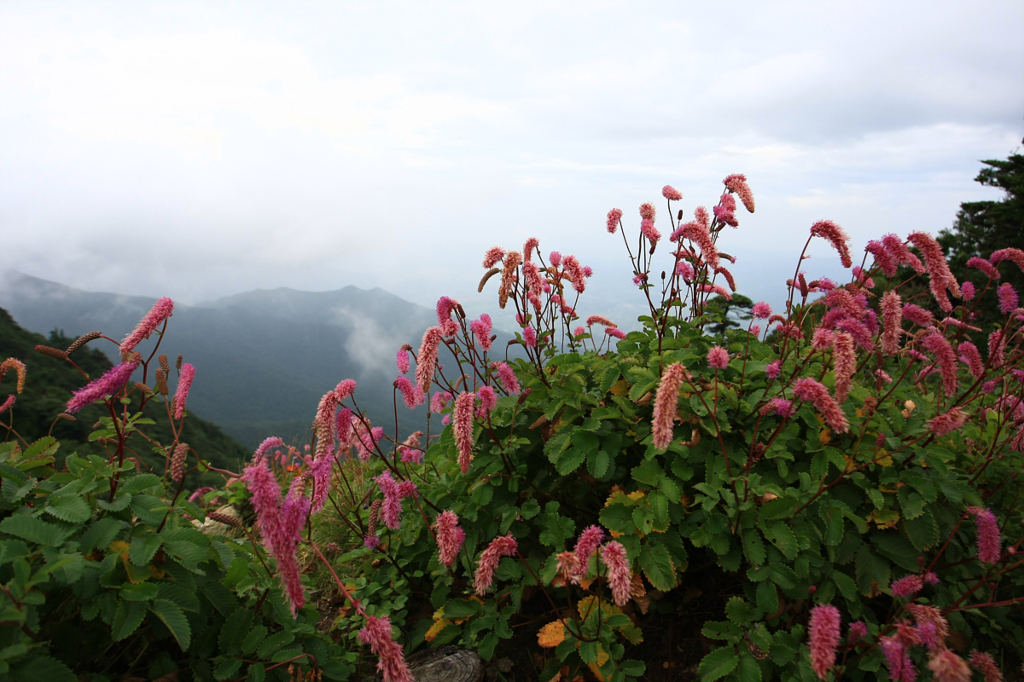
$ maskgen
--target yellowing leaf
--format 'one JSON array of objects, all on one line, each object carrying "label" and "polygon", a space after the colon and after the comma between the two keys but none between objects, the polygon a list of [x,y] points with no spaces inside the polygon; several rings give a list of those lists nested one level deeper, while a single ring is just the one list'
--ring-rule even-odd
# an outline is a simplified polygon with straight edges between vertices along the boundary
[{"label": "yellowing leaf", "polygon": [[631,500],[638,501],[644,498],[646,494],[644,490],[637,490],[628,494],[627,497]]},{"label": "yellowing leaf", "polygon": [[565,637],[563,621],[557,620],[542,627],[538,633],[538,643],[540,647],[547,648],[552,648],[556,647],[564,641]]},{"label": "yellowing leaf", "polygon": [[879,450],[879,456],[876,457],[874,461],[883,467],[887,467],[892,466],[893,462],[892,458],[886,450]]},{"label": "yellowing leaf", "polygon": [[609,656],[603,649],[600,644],[597,644],[597,648],[598,654],[596,663],[590,663],[588,666],[599,682],[606,682],[606,681],[599,669],[609,658]]},{"label": "yellowing leaf", "polygon": [[629,389],[629,385],[624,379],[620,379],[611,387],[610,391],[613,395],[617,395],[619,396],[628,394]]},{"label": "yellowing leaf", "polygon": [[880,510],[875,510],[866,518],[870,522],[874,522],[880,530],[895,527],[900,519],[900,515],[897,511],[889,509],[884,509]]},{"label": "yellowing leaf", "polygon": [[831,438],[831,433],[829,428],[823,428],[818,435],[818,439],[821,445],[826,445],[830,442]]},{"label": "yellowing leaf", "polygon": [[[578,610],[580,617],[584,619],[596,611],[597,605],[596,603],[597,595],[590,595],[578,602]],[[604,616],[620,613],[622,609],[606,600],[602,600],[600,606]]]},{"label": "yellowing leaf", "polygon": [[451,624],[451,621],[442,618],[434,623],[427,631],[424,636],[425,641],[432,643],[437,636],[447,625]]}]

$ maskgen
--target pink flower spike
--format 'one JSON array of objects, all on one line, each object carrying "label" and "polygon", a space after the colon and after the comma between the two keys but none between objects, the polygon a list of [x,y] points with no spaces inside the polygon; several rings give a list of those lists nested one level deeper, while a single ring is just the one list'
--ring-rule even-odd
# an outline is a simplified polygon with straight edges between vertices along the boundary
[{"label": "pink flower spike", "polygon": [[485,414],[489,413],[495,409],[497,405],[497,397],[493,387],[491,386],[485,385],[478,390],[477,395],[481,408]]},{"label": "pink flower spike", "polygon": [[282,447],[284,444],[281,438],[273,436],[264,440],[254,453],[252,460],[252,464],[259,464],[268,450],[274,447]]},{"label": "pink flower spike", "polygon": [[491,363],[490,367],[492,371],[497,373],[498,379],[502,386],[509,395],[516,395],[520,393],[521,389],[519,382],[512,368],[505,362],[497,361]]},{"label": "pink flower spike", "polygon": [[16,395],[11,393],[0,407],[0,414],[4,413],[14,405],[16,401]]},{"label": "pink flower spike", "polygon": [[606,317],[599,315],[590,315],[586,320],[586,325],[591,326],[595,324],[600,324],[607,327],[612,327],[614,328],[618,326]]},{"label": "pink flower spike", "polygon": [[482,313],[479,320],[471,322],[470,327],[475,337],[478,344],[484,352],[490,351],[492,344],[491,336],[493,324],[491,318],[487,313]]},{"label": "pink flower spike", "polygon": [[425,402],[425,394],[405,376],[398,376],[392,384],[401,392],[405,404],[408,409],[414,409]]},{"label": "pink flower spike", "polygon": [[831,605],[819,605],[812,608],[809,623],[809,636],[811,664],[814,671],[821,680],[827,680],[829,671],[835,665],[836,651],[840,638],[840,613],[837,608]]},{"label": "pink flower spike", "polygon": [[458,516],[452,511],[448,510],[443,512],[437,517],[435,525],[438,550],[440,562],[449,568],[456,559],[464,541],[465,533],[458,525]]},{"label": "pink flower spike", "polygon": [[781,371],[781,360],[774,360],[766,365],[766,374],[770,379],[774,379],[778,377]]},{"label": "pink flower spike", "polygon": [[440,327],[435,326],[427,329],[422,339],[417,359],[416,376],[416,384],[422,392],[427,393],[433,380],[437,364],[438,347],[442,340],[442,331]]},{"label": "pink flower spike", "polygon": [[868,630],[866,624],[861,621],[854,621],[849,624],[848,629],[848,643],[852,644],[868,637]]},{"label": "pink flower spike", "polygon": [[195,369],[193,365],[189,363],[184,363],[181,367],[179,374],[179,378],[174,399],[175,409],[175,419],[179,420],[183,418],[185,409],[186,402],[191,385],[195,375]]},{"label": "pink flower spike", "polygon": [[615,234],[617,228],[620,223],[622,215],[621,209],[613,208],[607,215],[607,231],[611,234]]},{"label": "pink flower spike", "polygon": [[976,291],[975,286],[972,282],[968,281],[964,281],[961,285],[962,299],[964,301],[970,301],[974,299],[976,295]]},{"label": "pink flower spike", "polygon": [[639,212],[642,220],[654,220],[656,215],[656,209],[652,202],[646,202],[639,207]]},{"label": "pink flower spike", "polygon": [[680,201],[683,197],[682,193],[677,190],[669,185],[663,186],[662,193],[663,197],[670,201]]},{"label": "pink flower spike", "polygon": [[532,326],[528,326],[523,329],[523,336],[525,344],[528,348],[532,348],[536,347],[537,343],[537,336],[535,331]]},{"label": "pink flower spike", "polygon": [[442,391],[434,393],[431,400],[431,411],[438,414],[442,413],[446,409],[447,405],[452,399],[451,393]]},{"label": "pink flower spike", "polygon": [[971,678],[970,669],[965,661],[956,654],[947,649],[942,649],[931,656],[927,665],[934,675],[934,682],[970,682]]},{"label": "pink flower spike", "polygon": [[335,393],[339,402],[353,395],[357,385],[355,380],[349,379],[345,379],[340,382],[335,389]]},{"label": "pink flower spike", "polygon": [[998,249],[992,253],[989,259],[991,263],[995,265],[1007,259],[1015,263],[1020,270],[1024,273],[1024,251],[1018,248],[1011,248]]},{"label": "pink flower spike", "polygon": [[714,346],[709,351],[707,357],[709,367],[718,370],[724,370],[728,367],[729,359],[729,353],[722,346]]},{"label": "pink flower spike", "polygon": [[174,303],[170,298],[164,297],[158,300],[149,312],[145,315],[132,332],[127,335],[120,345],[121,354],[133,351],[142,340],[149,338],[159,325],[172,315]]},{"label": "pink flower spike", "polygon": [[978,558],[984,563],[992,564],[997,563],[1001,555],[1001,534],[997,519],[991,510],[974,506],[966,510],[975,517],[977,532]]},{"label": "pink flower spike", "polygon": [[992,656],[988,653],[972,650],[969,660],[970,666],[982,673],[984,678],[984,682],[1003,682],[1003,676]]},{"label": "pink flower spike", "polygon": [[371,651],[379,657],[378,670],[382,672],[384,682],[415,682],[403,655],[403,647],[392,639],[392,627],[388,616],[375,617],[368,615],[366,625],[359,631],[359,640],[371,647]]},{"label": "pink flower spike", "polygon": [[456,399],[453,413],[453,431],[459,455],[459,462],[461,473],[467,473],[472,459],[473,437],[473,415],[476,399],[475,392],[462,392]]},{"label": "pink flower spike", "polygon": [[902,333],[902,302],[898,293],[894,290],[890,290],[883,295],[880,306],[882,311],[883,325],[883,332],[881,342],[882,352],[886,355],[893,355],[898,352],[900,337]]},{"label": "pink flower spike", "polygon": [[954,407],[947,412],[937,416],[929,421],[929,429],[937,438],[946,435],[962,427],[966,421],[966,416],[960,408]]},{"label": "pink flower spike", "polygon": [[771,306],[767,303],[762,301],[754,304],[752,308],[752,314],[755,319],[767,319],[771,317],[772,313]]},{"label": "pink flower spike", "polygon": [[979,270],[990,279],[997,280],[1001,277],[997,268],[990,262],[986,259],[978,257],[973,257],[967,260],[966,266],[969,268],[974,268]]},{"label": "pink flower spike", "polygon": [[685,367],[679,363],[674,363],[667,368],[662,376],[655,400],[654,411],[652,421],[652,432],[654,447],[658,450],[666,450],[672,441],[674,429],[673,423],[677,416],[679,393],[683,382],[687,375]]},{"label": "pink flower spike", "polygon": [[820,237],[828,240],[839,254],[844,267],[849,269],[852,265],[852,260],[848,246],[849,237],[841,227],[831,220],[821,220],[813,224],[810,231],[812,236]]},{"label": "pink flower spike", "polygon": [[943,381],[943,390],[947,396],[955,396],[958,386],[958,363],[956,354],[948,341],[941,333],[933,332],[920,339],[919,344],[935,356]]},{"label": "pink flower spike", "polygon": [[726,177],[723,182],[726,188],[730,191],[735,193],[741,200],[747,211],[754,214],[755,208],[755,203],[753,195],[748,185],[745,175],[741,174],[733,174]]},{"label": "pink flower spike", "polygon": [[941,247],[930,234],[922,232],[915,232],[908,235],[908,240],[916,246],[922,253],[929,276],[931,291],[941,309],[948,313],[953,309],[946,295],[946,289],[958,298],[962,295],[959,285],[950,270]]},{"label": "pink flower spike", "polygon": [[999,300],[1000,311],[1005,314],[1009,314],[1015,311],[1018,306],[1018,295],[1013,286],[1009,283],[1002,283],[997,290],[998,301]]},{"label": "pink flower spike", "polygon": [[610,327],[606,327],[604,330],[605,334],[619,340],[624,340],[626,337],[626,333],[619,329]]},{"label": "pink flower spike", "polygon": [[492,585],[494,572],[502,556],[513,556],[517,550],[517,543],[510,532],[507,536],[495,538],[481,555],[474,579],[474,586],[476,594],[480,596],[484,596]]},{"label": "pink flower spike", "polygon": [[552,267],[559,267],[561,263],[562,257],[559,251],[552,251],[549,255],[549,262]]},{"label": "pink flower spike", "polygon": [[483,268],[488,269],[494,267],[505,257],[506,253],[504,249],[494,246],[486,251],[483,262]]},{"label": "pink flower spike", "polygon": [[829,394],[827,388],[819,382],[809,377],[804,377],[797,380],[793,385],[793,395],[799,399],[812,404],[818,411],[832,430],[836,433],[846,433],[849,429],[849,423],[842,410]]},{"label": "pink flower spike", "polygon": [[910,574],[892,583],[890,588],[894,596],[905,599],[913,596],[923,588],[923,581],[921,576]]},{"label": "pink flower spike", "polygon": [[407,349],[404,347],[397,352],[396,359],[396,365],[398,370],[403,374],[407,374],[410,369],[410,358]]},{"label": "pink flower spike", "polygon": [[110,396],[116,395],[125,385],[139,364],[135,362],[127,362],[118,365],[110,369],[99,378],[91,382],[81,389],[75,392],[66,405],[65,412],[73,414],[86,406]]},{"label": "pink flower spike", "polygon": [[578,540],[575,548],[576,568],[572,582],[578,584],[582,576],[586,573],[591,556],[594,555],[604,538],[604,532],[599,526],[591,525],[582,532]]},{"label": "pink flower spike", "polygon": [[845,401],[850,389],[852,378],[856,369],[856,358],[853,338],[847,332],[837,332],[834,337],[833,352],[834,375],[836,383],[835,388],[835,399],[839,404]]},{"label": "pink flower spike", "polygon": [[886,660],[891,682],[915,682],[917,674],[910,656],[909,647],[904,645],[896,636],[889,636],[880,638],[879,644]]},{"label": "pink flower spike", "polygon": [[613,598],[617,606],[624,606],[630,600],[632,576],[625,548],[619,542],[611,541],[604,545],[601,551],[601,559],[608,569],[608,581],[613,593]]},{"label": "pink flower spike", "polygon": [[967,364],[969,370],[972,376],[976,379],[981,377],[984,372],[984,368],[979,351],[975,345],[968,341],[962,341],[957,348],[957,353],[961,361]]}]

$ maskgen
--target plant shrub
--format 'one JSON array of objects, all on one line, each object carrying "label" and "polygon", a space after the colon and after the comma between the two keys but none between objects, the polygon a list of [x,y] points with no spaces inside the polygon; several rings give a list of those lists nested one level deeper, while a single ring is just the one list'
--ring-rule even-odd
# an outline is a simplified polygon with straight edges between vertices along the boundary
[{"label": "plant shrub", "polygon": [[[844,284],[803,272],[803,248],[783,312],[757,302],[747,329],[734,329],[722,312],[736,287],[719,244],[725,226],[737,226],[738,201],[751,212],[755,201],[743,176],[732,175],[714,208],[674,213],[680,194],[667,186],[668,224],[657,228],[654,204],[641,205],[639,230],[627,232],[621,210],[608,212],[607,231],[622,234],[639,292],[649,305],[640,330],[625,333],[604,316],[576,314],[591,271],[572,256],[542,255],[533,238],[520,251],[488,250],[480,288],[497,286],[499,307],[516,311],[518,360],[494,344],[489,315],[472,319],[458,302],[443,296],[437,305],[438,325],[427,330],[418,349],[399,349],[394,409],[429,403],[433,415],[424,434],[377,427],[358,408],[355,382],[344,380],[318,405],[308,456],[268,438],[241,476],[256,512],[255,524],[294,614],[308,613],[302,575],[318,564],[349,604],[334,625],[349,647],[369,646],[386,680],[411,680],[404,658],[407,649],[458,641],[489,660],[517,626],[533,628],[546,655],[539,679],[572,679],[581,674],[617,681],[649,674],[637,657],[646,625],[668,617],[695,626],[706,649],[697,671],[703,680],[917,679],[966,680],[972,666],[988,679],[1019,666],[1022,629],[1021,481],[1024,378],[1020,331],[1024,314],[1011,287],[999,295],[1002,324],[981,350],[967,340],[978,301],[962,289],[932,237],[922,232],[870,242],[856,267],[845,232],[831,220],[814,223],[808,237],[828,240],[852,275]],[[893,278],[902,264],[926,281],[943,318],[900,296],[906,283]],[[321,543],[341,523],[363,546],[328,559]],[[993,268],[1024,267],[1024,251],[1004,247],[988,259]],[[25,566],[42,571],[53,559],[26,546]],[[437,359],[442,345],[456,358],[441,368]],[[693,590],[709,592],[693,614]],[[359,568],[362,575],[339,576],[335,567]],[[323,668],[332,653],[311,652]],[[47,513],[34,508],[19,511],[25,518]]]}]

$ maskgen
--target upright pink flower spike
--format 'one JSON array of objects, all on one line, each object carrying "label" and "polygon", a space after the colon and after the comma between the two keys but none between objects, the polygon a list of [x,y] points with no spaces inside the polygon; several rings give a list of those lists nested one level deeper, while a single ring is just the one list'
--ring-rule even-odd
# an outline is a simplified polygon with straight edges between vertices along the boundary
[{"label": "upright pink flower spike", "polygon": [[727,350],[720,346],[714,346],[709,351],[707,357],[709,367],[718,370],[723,370],[728,367],[729,359],[729,355]]},{"label": "upright pink flower spike", "polygon": [[435,523],[436,537],[440,562],[449,568],[456,559],[464,541],[465,533],[458,525],[458,515],[447,509],[438,516]]},{"label": "upright pink flower spike", "polygon": [[934,355],[943,380],[943,390],[947,396],[955,396],[958,388],[958,362],[956,354],[948,341],[941,333],[933,332],[920,339],[920,345]]},{"label": "upright pink flower spike", "polygon": [[813,670],[821,680],[827,680],[829,671],[835,665],[836,651],[840,638],[840,613],[833,605],[817,605],[811,611],[809,626],[810,655]]},{"label": "upright pink flower spike", "polygon": [[910,655],[909,646],[900,641],[898,637],[889,636],[879,639],[879,645],[885,657],[891,682],[915,682],[917,673]]},{"label": "upright pink flower spike", "polygon": [[150,311],[145,315],[132,332],[127,335],[120,345],[121,353],[127,353],[133,351],[142,340],[148,339],[158,326],[168,318],[173,312],[173,302],[170,298],[164,297],[158,300]]},{"label": "upright pink flower spike", "polygon": [[1001,556],[1001,534],[997,519],[991,510],[975,506],[969,508],[967,512],[974,516],[977,528],[978,559],[984,563],[995,564]]},{"label": "upright pink flower spike", "polygon": [[427,329],[422,339],[417,360],[416,375],[416,384],[423,393],[427,393],[430,389],[437,363],[438,347],[442,340],[442,332],[440,327],[434,326]]},{"label": "upright pink flower spike", "polygon": [[883,314],[883,332],[881,341],[882,351],[884,355],[893,355],[898,352],[900,336],[902,332],[902,302],[898,293],[894,290],[890,290],[883,295],[880,306]]},{"label": "upright pink flower spike", "polygon": [[752,308],[752,314],[755,319],[766,319],[770,318],[772,314],[772,310],[769,304],[763,301],[754,304]]},{"label": "upright pink flower spike", "polygon": [[835,399],[839,404],[845,401],[851,387],[852,378],[856,369],[856,358],[853,338],[847,332],[837,332],[834,337],[833,350],[834,373],[836,382],[835,389]]},{"label": "upright pink flower spike", "polygon": [[997,296],[999,301],[1000,311],[1008,315],[1018,308],[1018,294],[1012,285],[1008,283],[1002,283],[997,290]]},{"label": "upright pink flower spike", "polygon": [[460,470],[464,474],[468,472],[472,458],[473,436],[473,415],[476,399],[476,394],[472,392],[462,392],[456,399],[453,411],[453,431],[459,455]]},{"label": "upright pink flower spike", "polygon": [[407,374],[410,369],[410,363],[409,352],[404,345],[396,354],[396,365],[399,371],[403,374]]},{"label": "upright pink flower spike", "polygon": [[134,371],[138,366],[138,362],[127,362],[118,365],[110,369],[99,378],[91,382],[81,389],[75,392],[67,404],[65,411],[73,414],[89,404],[103,399],[107,396],[117,394],[125,385]]},{"label": "upright pink flower spike", "polygon": [[679,363],[674,363],[667,368],[662,376],[656,397],[652,422],[652,433],[655,449],[664,450],[671,444],[674,431],[673,422],[677,415],[677,406],[680,389],[687,373],[683,365]]},{"label": "upright pink flower spike", "polygon": [[514,372],[506,362],[496,361],[491,363],[490,367],[497,375],[499,381],[507,393],[511,395],[516,395],[520,393],[521,387]]},{"label": "upright pink flower spike", "polygon": [[493,323],[491,318],[487,313],[482,313],[479,319],[471,322],[470,328],[476,339],[477,343],[484,352],[490,351],[492,344],[491,336]]},{"label": "upright pink flower spike", "polygon": [[616,605],[623,606],[630,600],[632,576],[625,548],[620,543],[613,541],[608,541],[601,550],[601,559],[608,569],[608,581],[611,588]]},{"label": "upright pink flower spike", "polygon": [[379,657],[378,668],[383,674],[384,682],[415,682],[404,658],[403,647],[392,639],[392,627],[388,616],[375,617],[367,615],[367,623],[360,631],[359,636],[360,640],[371,647],[371,651]]},{"label": "upright pink flower spike", "polygon": [[510,532],[507,536],[495,538],[481,555],[474,579],[474,587],[477,595],[482,596],[489,590],[493,581],[494,573],[502,556],[513,556],[517,551],[517,543]]},{"label": "upright pink flower spike", "polygon": [[340,382],[335,389],[335,393],[339,402],[351,396],[354,392],[357,386],[356,382],[351,379],[345,379]]},{"label": "upright pink flower spike", "polygon": [[494,246],[486,251],[483,262],[483,267],[487,269],[494,267],[505,257],[506,253],[504,249]]},{"label": "upright pink flower spike", "polygon": [[622,214],[622,209],[614,208],[608,212],[606,225],[607,227],[607,231],[611,234],[615,233],[621,220]]},{"label": "upright pink flower spike", "polygon": [[195,375],[195,369],[193,365],[189,363],[184,363],[181,367],[179,374],[179,378],[174,399],[175,405],[175,413],[174,417],[179,420],[183,418],[188,394]]},{"label": "upright pink flower spike", "polygon": [[810,231],[812,236],[820,237],[828,240],[839,254],[844,267],[849,269],[852,265],[852,260],[848,245],[849,237],[839,225],[830,220],[821,220],[813,224]]}]

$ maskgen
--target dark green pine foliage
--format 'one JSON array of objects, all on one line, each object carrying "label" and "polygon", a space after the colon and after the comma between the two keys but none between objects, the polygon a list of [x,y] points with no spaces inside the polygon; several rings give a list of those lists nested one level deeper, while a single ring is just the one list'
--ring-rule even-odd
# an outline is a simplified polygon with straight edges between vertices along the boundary
[{"label": "dark green pine foliage", "polygon": [[1011,154],[1007,160],[987,160],[982,162],[988,167],[981,170],[975,180],[983,185],[1002,189],[1005,194],[1000,201],[963,202],[952,227],[940,232],[938,241],[945,252],[953,274],[961,281],[968,280],[974,283],[982,299],[973,323],[983,329],[985,336],[1004,321],[996,299],[996,289],[999,284],[1010,283],[1020,294],[1024,294],[1024,273],[1013,263],[1006,261],[998,265],[1001,279],[985,288],[989,281],[979,270],[967,268],[966,263],[972,257],[988,258],[995,250],[1009,247],[1024,248],[1024,154]]},{"label": "dark green pine foliage", "polygon": [[735,292],[730,300],[722,296],[716,296],[707,301],[704,309],[706,317],[713,321],[706,329],[713,334],[722,335],[728,330],[740,328],[742,323],[749,321],[752,317],[751,313],[754,302],[750,298]]},{"label": "dark green pine foliage", "polygon": [[[29,443],[49,434],[62,443],[55,456],[59,467],[67,455],[76,451],[83,457],[89,454],[108,455],[100,442],[89,442],[88,437],[97,421],[110,415],[102,402],[87,406],[75,415],[75,421],[57,419],[73,393],[89,381],[69,363],[42,354],[34,350],[36,345],[45,345],[64,350],[75,340],[56,330],[51,333],[49,339],[21,328],[4,309],[0,309],[0,360],[12,357],[23,361],[27,369],[27,383],[12,409],[14,429]],[[238,471],[249,454],[248,450],[213,424],[190,413],[186,417],[182,439],[204,459],[215,467]],[[97,378],[113,366],[108,358],[94,346],[108,341],[100,339],[75,353],[71,358],[92,378]],[[151,402],[144,412],[157,423],[142,428],[151,439],[166,445],[174,441],[163,402]],[[164,473],[164,458],[153,451],[145,440],[134,436],[129,443],[133,455],[140,457],[144,465],[159,475]],[[16,385],[10,371],[0,384],[0,402],[6,399]],[[0,416],[0,441],[14,439],[5,426],[12,424],[10,413]],[[186,482],[187,487],[204,482],[215,485],[222,477],[205,481],[211,474]],[[137,397],[130,409],[137,409]]]}]

